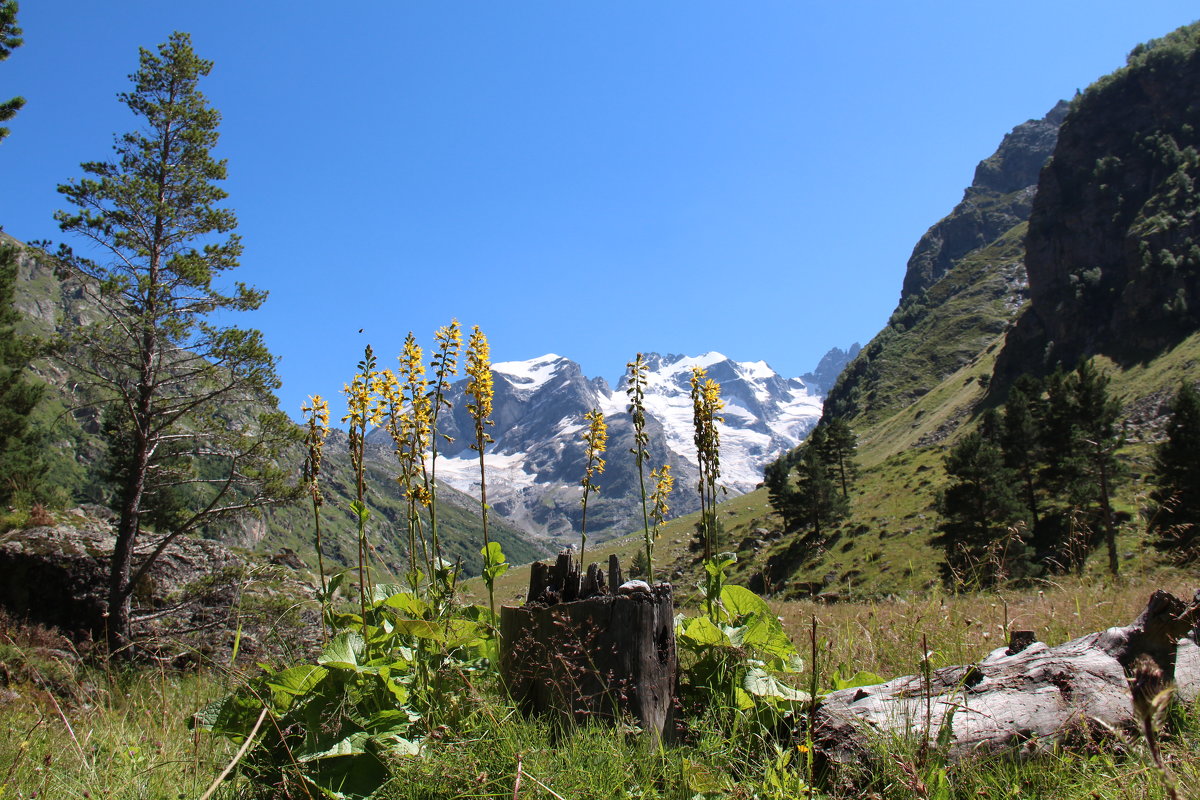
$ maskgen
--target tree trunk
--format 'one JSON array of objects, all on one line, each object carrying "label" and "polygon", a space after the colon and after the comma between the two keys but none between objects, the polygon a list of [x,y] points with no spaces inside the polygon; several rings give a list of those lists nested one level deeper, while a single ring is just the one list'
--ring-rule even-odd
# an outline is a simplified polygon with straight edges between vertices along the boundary
[{"label": "tree trunk", "polygon": [[582,583],[567,554],[562,554],[553,570],[544,564],[535,564],[531,574],[530,600],[525,606],[501,608],[501,674],[511,698],[525,714],[548,713],[559,729],[593,720],[616,722],[631,716],[645,730],[666,741],[673,740],[676,708],[677,661],[673,625],[674,608],[670,584],[659,584],[649,589],[620,584],[620,569],[610,569],[608,582],[594,563]]},{"label": "tree trunk", "polygon": [[130,585],[132,570],[133,551],[140,531],[140,519],[141,503],[149,461],[149,449],[140,435],[135,435],[135,450],[130,459],[129,470],[125,477],[125,484],[109,575],[106,639],[110,657],[127,658],[131,655],[131,599],[134,587]]},{"label": "tree trunk", "polygon": [[[1190,606],[1167,592],[1156,591],[1139,617],[1132,624],[1088,635],[1052,648],[1034,640],[1033,632],[1016,632],[1009,647],[995,650],[977,664],[933,669],[927,682],[924,675],[903,676],[879,685],[835,691],[824,697],[817,712],[814,738],[819,754],[836,766],[869,761],[874,743],[889,736],[916,737],[920,741],[945,743],[948,758],[1010,750],[1022,756],[1047,751],[1069,739],[1071,734],[1094,731],[1093,719],[1115,729],[1131,729],[1134,721],[1126,675],[1135,660],[1143,654],[1153,659],[1168,681],[1180,678],[1183,692],[1195,692],[1197,677],[1195,645],[1185,638],[1200,618],[1200,591]],[[1189,666],[1176,675],[1176,655]]]},{"label": "tree trunk", "polygon": [[1100,476],[1100,493],[1101,505],[1105,528],[1107,552],[1110,572],[1113,577],[1119,577],[1119,562],[1116,544],[1116,531],[1110,501],[1110,495],[1108,481],[1107,454],[1101,451],[1098,455]]}]

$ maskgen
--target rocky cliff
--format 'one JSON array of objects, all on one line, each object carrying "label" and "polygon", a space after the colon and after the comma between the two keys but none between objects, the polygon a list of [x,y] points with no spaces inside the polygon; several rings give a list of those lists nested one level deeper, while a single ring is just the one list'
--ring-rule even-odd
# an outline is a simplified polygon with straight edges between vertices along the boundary
[{"label": "rocky cliff", "polygon": [[1123,365],[1150,358],[1200,327],[1200,85],[1200,26],[1198,22],[1133,50],[1126,67],[1099,81],[1078,98],[1062,127],[1053,158],[1044,171],[1032,211],[1026,243],[1030,304],[1010,338],[997,369],[1000,376],[1052,369],[1058,362],[1070,366],[1080,357],[1104,353]]}]

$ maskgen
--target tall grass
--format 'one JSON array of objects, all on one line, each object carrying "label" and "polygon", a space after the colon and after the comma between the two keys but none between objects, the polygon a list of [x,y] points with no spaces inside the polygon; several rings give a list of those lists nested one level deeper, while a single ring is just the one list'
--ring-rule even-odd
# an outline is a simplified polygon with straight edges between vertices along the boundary
[{"label": "tall grass", "polygon": [[[91,666],[82,662],[64,639],[41,628],[22,627],[0,619],[0,674],[5,688],[0,689],[0,718],[7,735],[0,736],[0,798],[101,798],[113,800],[199,798],[232,757],[232,744],[188,729],[187,720],[200,707],[226,692],[233,681],[220,671],[187,672],[119,666]],[[212,796],[219,799],[235,797],[230,784]]]}]

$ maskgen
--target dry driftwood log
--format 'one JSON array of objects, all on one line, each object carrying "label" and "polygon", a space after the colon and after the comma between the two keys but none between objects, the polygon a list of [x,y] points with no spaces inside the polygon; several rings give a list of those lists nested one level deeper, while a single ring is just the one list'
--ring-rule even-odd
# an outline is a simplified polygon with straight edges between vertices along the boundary
[{"label": "dry driftwood log", "polygon": [[1156,591],[1139,617],[1128,626],[1111,628],[1053,647],[1035,641],[1031,632],[1018,632],[1009,647],[995,650],[977,664],[942,668],[925,675],[906,676],[875,686],[835,691],[824,698],[816,714],[814,737],[819,752],[832,761],[845,764],[860,760],[870,752],[872,740],[884,736],[912,736],[945,743],[951,760],[971,754],[1007,751],[1028,755],[1050,747],[1072,733],[1086,729],[1095,719],[1112,728],[1127,729],[1133,725],[1127,671],[1140,655],[1152,657],[1168,680],[1180,681],[1181,694],[1194,696],[1200,671],[1194,639],[1187,638],[1200,620],[1200,591],[1190,605],[1168,593]]},{"label": "dry driftwood log", "polygon": [[677,663],[673,625],[674,608],[670,584],[651,586],[639,581],[623,582],[614,555],[607,575],[593,563],[582,578],[566,552],[553,567],[535,563],[526,606],[501,608],[501,673],[509,693],[525,713],[549,713],[561,726],[593,719],[618,720],[630,714],[643,729],[669,741],[674,734]]}]

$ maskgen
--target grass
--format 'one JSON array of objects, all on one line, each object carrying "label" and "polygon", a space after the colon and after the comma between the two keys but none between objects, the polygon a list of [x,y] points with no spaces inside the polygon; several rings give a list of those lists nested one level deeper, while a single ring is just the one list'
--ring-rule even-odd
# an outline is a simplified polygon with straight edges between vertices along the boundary
[{"label": "grass", "polygon": [[[809,776],[789,725],[771,732],[715,708],[693,721],[685,742],[665,747],[622,730],[593,725],[558,735],[539,719],[525,720],[506,704],[494,685],[484,679],[453,727],[433,730],[421,755],[388,761],[390,780],[375,796],[381,800],[429,798],[735,798],[775,800],[796,797]],[[0,656],[8,679],[0,711],[9,734],[0,741],[0,798],[199,798],[232,757],[232,744],[187,729],[186,720],[196,710],[226,690],[231,682],[219,671],[180,674],[157,670],[115,671],[81,665],[60,638],[45,629],[22,628],[6,621]],[[933,593],[917,597],[830,605],[808,601],[780,601],[772,605],[802,652],[807,652],[811,620],[817,619],[817,685],[828,689],[835,675],[868,669],[884,678],[917,672],[924,640],[934,665],[972,662],[1006,641],[1009,630],[1030,629],[1050,645],[1134,619],[1152,589],[1161,587],[1187,597],[1195,586],[1198,574],[1174,571],[1149,574],[1119,584],[1075,577],[1033,589],[953,596]],[[880,758],[852,784],[823,786],[821,796],[832,798],[1123,798],[1164,796],[1140,744],[1061,751],[1030,761],[990,758],[949,766],[924,756],[912,742],[879,740]],[[1200,797],[1200,767],[1193,755],[1200,740],[1200,708],[1179,705],[1168,724],[1165,751],[1184,797]],[[217,798],[286,797],[236,778],[218,788]]]},{"label": "grass", "polygon": [[[183,673],[161,670],[105,668],[87,665],[66,639],[44,628],[17,625],[7,619],[0,619],[0,712],[7,735],[0,738],[0,798],[110,798],[114,800],[171,800],[200,797],[231,757],[233,749],[228,743],[187,730],[187,720],[199,707],[226,692],[229,681],[218,671]],[[233,798],[232,786],[223,787],[214,798]]]}]

